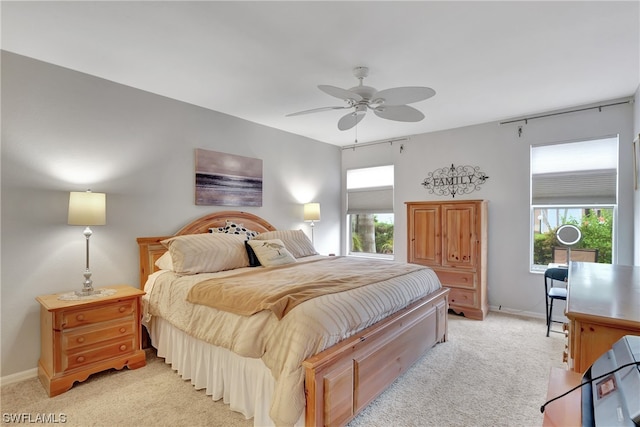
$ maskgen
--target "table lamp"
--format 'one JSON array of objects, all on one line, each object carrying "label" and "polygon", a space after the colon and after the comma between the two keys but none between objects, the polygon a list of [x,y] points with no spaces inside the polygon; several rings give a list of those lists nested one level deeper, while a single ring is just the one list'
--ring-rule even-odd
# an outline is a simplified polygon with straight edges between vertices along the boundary
[{"label": "table lamp", "polygon": [[314,227],[314,221],[320,221],[320,203],[306,203],[304,206],[304,210],[303,217],[305,222],[310,222],[310,224],[312,235],[312,244],[314,241],[314,237],[313,233]]},{"label": "table lamp", "polygon": [[94,193],[89,190],[85,192],[70,192],[68,215],[68,225],[81,225],[86,227],[83,233],[86,239],[86,268],[84,274],[83,289],[74,293],[79,296],[86,296],[98,293],[93,289],[91,276],[91,272],[89,266],[89,242],[92,232],[90,226],[106,224],[106,193]]}]

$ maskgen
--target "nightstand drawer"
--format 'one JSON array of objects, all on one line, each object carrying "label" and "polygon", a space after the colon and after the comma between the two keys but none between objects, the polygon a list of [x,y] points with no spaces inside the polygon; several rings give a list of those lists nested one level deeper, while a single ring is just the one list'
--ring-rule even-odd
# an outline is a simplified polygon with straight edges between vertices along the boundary
[{"label": "nightstand drawer", "polygon": [[62,360],[62,370],[65,371],[113,358],[135,351],[135,336],[131,336],[126,339],[113,342],[113,343],[101,346],[97,346],[76,352],[72,353],[64,353]]},{"label": "nightstand drawer", "polygon": [[106,305],[84,309],[64,311],[57,316],[56,327],[58,330],[69,329],[79,326],[112,320],[129,316],[137,310],[137,300],[133,299],[128,299],[123,301],[113,302]]},{"label": "nightstand drawer", "polygon": [[80,328],[62,332],[62,350],[72,349],[97,343],[129,335],[134,335],[136,324],[131,320],[126,320],[117,323],[113,322]]}]

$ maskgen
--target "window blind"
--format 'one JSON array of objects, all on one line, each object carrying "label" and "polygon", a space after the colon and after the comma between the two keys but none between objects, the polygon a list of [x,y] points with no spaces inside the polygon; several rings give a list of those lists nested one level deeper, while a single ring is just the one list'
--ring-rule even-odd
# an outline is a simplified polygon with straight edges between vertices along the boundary
[{"label": "window blind", "polygon": [[353,169],[347,171],[347,214],[354,214],[393,213],[393,199],[394,165],[379,166],[367,168]]},{"label": "window blind", "polygon": [[542,146],[532,146],[531,151],[531,201],[533,205],[577,205],[608,204],[612,205],[617,203],[617,176],[618,150],[617,138],[607,138],[595,140]]},{"label": "window blind", "polygon": [[347,190],[347,214],[362,214],[385,213],[393,213],[393,186],[386,186],[384,187],[375,187],[352,189]]}]

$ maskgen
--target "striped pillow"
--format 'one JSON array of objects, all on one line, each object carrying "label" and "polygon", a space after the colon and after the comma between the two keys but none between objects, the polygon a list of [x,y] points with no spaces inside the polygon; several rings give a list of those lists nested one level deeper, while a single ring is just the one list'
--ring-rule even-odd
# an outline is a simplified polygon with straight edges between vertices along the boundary
[{"label": "striped pillow", "polygon": [[188,274],[207,273],[234,269],[249,266],[249,261],[244,244],[245,237],[233,234],[211,233],[205,233],[172,237],[161,242],[170,251],[174,271],[179,274]]},{"label": "striped pillow", "polygon": [[255,237],[254,240],[263,240],[280,239],[284,244],[286,248],[295,258],[299,258],[312,255],[316,255],[318,254],[309,238],[307,236],[302,230],[277,230],[275,231],[270,231],[262,233]]}]

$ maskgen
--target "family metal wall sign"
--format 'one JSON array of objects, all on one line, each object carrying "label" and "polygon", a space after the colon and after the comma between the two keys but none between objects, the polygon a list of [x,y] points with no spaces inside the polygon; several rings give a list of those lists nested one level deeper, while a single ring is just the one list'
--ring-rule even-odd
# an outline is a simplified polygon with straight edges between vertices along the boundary
[{"label": "family metal wall sign", "polygon": [[467,166],[455,166],[452,163],[451,166],[435,170],[429,173],[427,177],[423,180],[422,185],[432,194],[444,196],[450,195],[455,198],[456,194],[468,194],[475,191],[480,190],[480,186],[485,183],[489,177],[483,172],[481,172],[479,167]]}]

